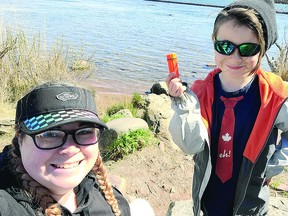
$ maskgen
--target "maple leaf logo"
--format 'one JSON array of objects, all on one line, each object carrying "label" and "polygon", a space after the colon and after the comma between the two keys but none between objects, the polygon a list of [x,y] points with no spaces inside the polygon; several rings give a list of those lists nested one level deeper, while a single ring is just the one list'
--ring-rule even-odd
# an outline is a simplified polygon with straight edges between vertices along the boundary
[{"label": "maple leaf logo", "polygon": [[227,142],[231,140],[232,138],[229,134],[229,133],[224,134],[226,135],[222,135],[222,138],[224,142]]}]

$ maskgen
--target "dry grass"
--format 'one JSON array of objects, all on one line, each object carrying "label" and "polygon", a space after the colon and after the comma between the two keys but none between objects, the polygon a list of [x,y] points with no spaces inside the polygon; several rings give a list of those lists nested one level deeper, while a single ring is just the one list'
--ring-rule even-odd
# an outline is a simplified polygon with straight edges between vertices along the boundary
[{"label": "dry grass", "polygon": [[283,80],[288,81],[288,45],[286,42],[284,45],[280,46],[280,45],[276,43],[275,45],[276,45],[279,51],[279,56],[277,59],[271,58],[267,55],[269,54],[265,54],[267,61],[270,67],[271,71],[278,75],[282,77]]},{"label": "dry grass", "polygon": [[97,94],[96,92],[95,99],[97,106],[97,110],[99,114],[100,118],[104,116],[107,109],[115,105],[121,104],[122,103],[127,104],[131,103],[132,95],[128,95],[111,93],[105,93]]},{"label": "dry grass", "polygon": [[285,46],[280,47],[280,46],[276,44],[279,50],[280,55],[276,62],[277,62],[276,64],[278,68],[278,73],[283,79],[284,80],[288,81],[288,44],[283,45]]},{"label": "dry grass", "polygon": [[15,33],[6,29],[6,31],[0,32],[0,53],[0,69],[1,73],[0,80],[0,104],[14,103],[30,89],[36,85],[48,81],[63,81],[73,83],[78,83],[85,80],[90,76],[91,66],[89,63],[90,58],[85,59],[84,54],[79,51],[68,50],[68,45],[64,47],[62,40],[57,39],[55,45],[51,48],[47,50],[46,42],[40,34],[32,36],[29,40],[23,31],[19,30]]}]

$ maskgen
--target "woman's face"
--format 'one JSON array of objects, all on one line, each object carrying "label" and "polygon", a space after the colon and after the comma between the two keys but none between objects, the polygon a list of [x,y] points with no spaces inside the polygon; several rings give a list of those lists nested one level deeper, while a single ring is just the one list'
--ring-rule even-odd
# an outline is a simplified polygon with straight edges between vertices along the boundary
[{"label": "woman's face", "polygon": [[[214,50],[215,56],[215,62],[218,68],[222,71],[221,75],[226,77],[232,79],[244,78],[248,76],[252,70],[256,67],[260,55],[259,53],[253,56],[247,57],[243,57],[239,55],[238,48],[230,55],[223,55]],[[243,26],[236,26],[233,22],[229,21],[222,24],[219,29],[216,37],[218,41],[227,40],[237,45],[248,42],[253,43],[260,44],[256,36],[252,31],[252,30],[247,27]]]},{"label": "woman's face", "polygon": [[[56,149],[48,150],[42,150],[36,147],[33,140],[29,135],[25,135],[20,143],[20,148],[23,164],[29,175],[39,183],[49,189],[53,194],[61,195],[75,188],[84,178],[92,168],[94,165],[98,155],[98,144],[83,146],[78,145],[73,141],[72,135],[68,135],[67,139],[64,145]],[[79,123],[71,123],[60,127],[61,129],[68,130],[73,130],[84,126]]]}]

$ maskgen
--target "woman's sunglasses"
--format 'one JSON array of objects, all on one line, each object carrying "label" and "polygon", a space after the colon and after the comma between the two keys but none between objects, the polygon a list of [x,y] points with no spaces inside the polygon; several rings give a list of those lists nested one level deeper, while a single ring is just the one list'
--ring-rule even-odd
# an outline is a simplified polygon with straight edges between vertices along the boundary
[{"label": "woman's sunglasses", "polygon": [[260,51],[260,45],[255,43],[243,43],[239,45],[237,45],[231,42],[226,40],[222,41],[218,41],[215,37],[214,42],[214,49],[219,53],[223,55],[231,55],[235,50],[237,48],[239,52],[240,56],[245,57],[253,56],[259,53]]}]

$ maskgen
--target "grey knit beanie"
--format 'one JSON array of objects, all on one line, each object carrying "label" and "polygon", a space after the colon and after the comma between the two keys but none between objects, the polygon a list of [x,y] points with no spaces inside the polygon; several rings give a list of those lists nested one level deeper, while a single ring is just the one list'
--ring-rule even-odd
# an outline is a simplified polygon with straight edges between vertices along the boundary
[{"label": "grey knit beanie", "polygon": [[225,7],[224,10],[226,10],[232,7],[238,7],[251,8],[257,11],[260,15],[263,21],[259,20],[262,24],[264,32],[265,43],[265,47],[266,51],[275,43],[278,37],[277,30],[276,17],[276,13],[274,4],[274,0],[237,0]]}]

